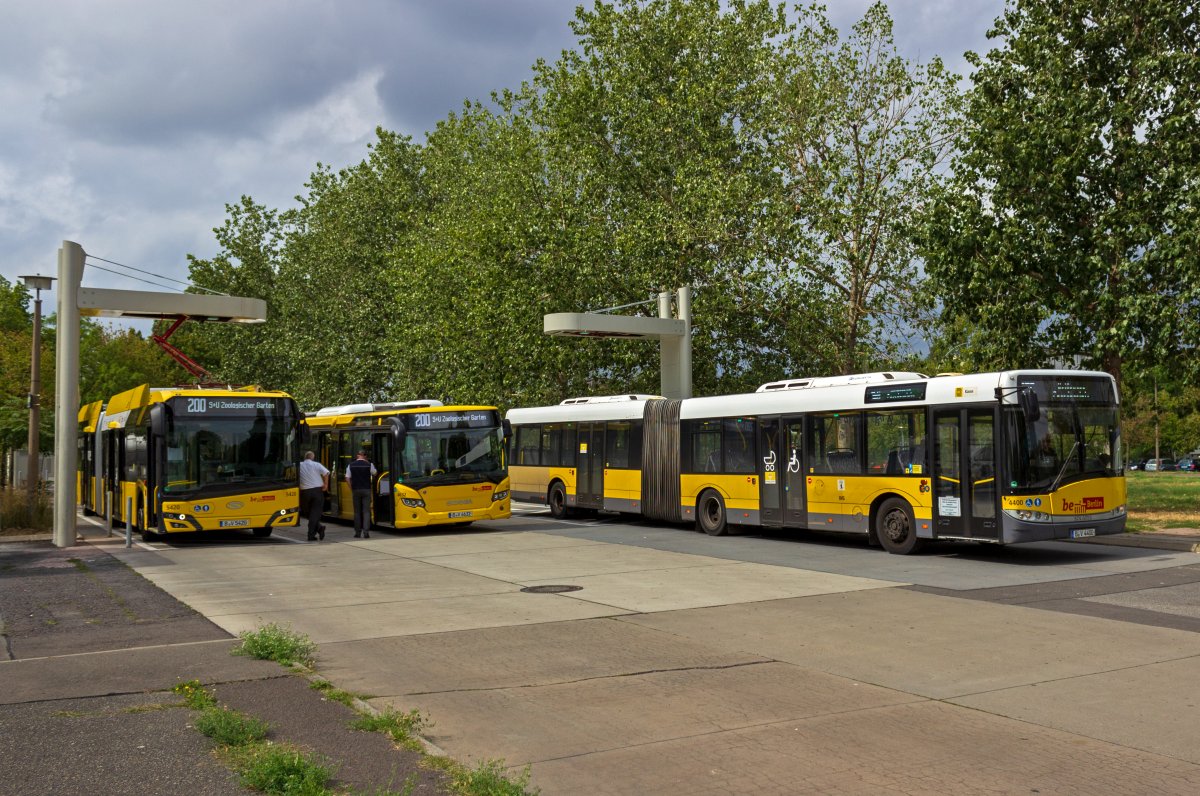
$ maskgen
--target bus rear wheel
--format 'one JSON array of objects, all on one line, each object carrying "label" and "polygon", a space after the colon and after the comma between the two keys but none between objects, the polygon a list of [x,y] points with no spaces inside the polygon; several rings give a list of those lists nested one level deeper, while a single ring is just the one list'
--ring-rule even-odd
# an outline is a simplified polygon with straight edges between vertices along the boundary
[{"label": "bus rear wheel", "polygon": [[708,490],[701,495],[697,505],[697,525],[699,529],[710,535],[717,536],[726,535],[728,531],[726,508],[720,495],[714,491]]},{"label": "bus rear wheel", "polygon": [[569,510],[566,504],[565,486],[560,482],[556,482],[551,485],[548,497],[548,503],[552,517],[556,519],[562,519],[567,518]]},{"label": "bus rear wheel", "polygon": [[902,555],[913,553],[919,549],[921,540],[917,537],[915,524],[911,509],[905,501],[899,498],[889,498],[882,503],[876,515],[875,529],[877,538],[881,545],[888,553]]}]

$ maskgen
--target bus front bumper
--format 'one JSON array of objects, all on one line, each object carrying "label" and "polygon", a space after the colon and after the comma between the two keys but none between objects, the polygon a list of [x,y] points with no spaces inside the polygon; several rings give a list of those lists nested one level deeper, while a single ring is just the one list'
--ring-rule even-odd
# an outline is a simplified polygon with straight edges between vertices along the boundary
[{"label": "bus front bumper", "polygon": [[1096,515],[1054,516],[1051,521],[1036,522],[1021,520],[1012,516],[1006,511],[1003,516],[1003,542],[1008,543],[1019,543],[1039,541],[1087,539],[1091,537],[1124,533],[1126,525],[1126,516],[1124,512],[1118,513],[1112,512]]}]

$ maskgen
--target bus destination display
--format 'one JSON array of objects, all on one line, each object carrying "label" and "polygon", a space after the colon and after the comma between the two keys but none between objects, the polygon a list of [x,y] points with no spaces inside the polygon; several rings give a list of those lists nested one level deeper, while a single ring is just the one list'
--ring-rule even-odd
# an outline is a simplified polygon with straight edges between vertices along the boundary
[{"label": "bus destination display", "polygon": [[918,401],[924,400],[926,396],[926,382],[912,384],[872,386],[866,387],[865,398],[865,404],[892,403]]},{"label": "bus destination display", "polygon": [[419,413],[405,416],[409,430],[414,431],[441,430],[475,428],[487,428],[497,424],[493,411],[473,410],[471,411],[441,412]]}]

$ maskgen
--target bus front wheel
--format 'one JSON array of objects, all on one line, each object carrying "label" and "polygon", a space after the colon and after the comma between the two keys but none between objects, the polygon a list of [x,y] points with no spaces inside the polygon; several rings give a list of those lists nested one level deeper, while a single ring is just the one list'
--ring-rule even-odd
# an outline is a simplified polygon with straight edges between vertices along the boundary
[{"label": "bus front wheel", "polygon": [[714,491],[708,490],[701,495],[697,505],[697,524],[699,529],[710,535],[717,536],[726,535],[728,531],[727,517],[725,505],[720,495]]},{"label": "bus front wheel", "polygon": [[913,553],[920,548],[920,540],[917,536],[915,524],[910,507],[905,501],[899,498],[889,498],[883,502],[878,511],[875,525],[876,535],[881,545],[888,553],[902,555]]},{"label": "bus front wheel", "polygon": [[566,503],[565,487],[562,483],[556,481],[550,488],[548,499],[551,516],[556,519],[565,519],[568,515],[568,509]]}]

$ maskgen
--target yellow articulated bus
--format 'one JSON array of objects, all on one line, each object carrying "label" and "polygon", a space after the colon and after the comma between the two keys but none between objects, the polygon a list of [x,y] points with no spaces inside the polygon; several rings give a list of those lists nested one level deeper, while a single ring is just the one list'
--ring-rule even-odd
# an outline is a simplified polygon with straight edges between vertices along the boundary
[{"label": "yellow articulated bus", "polygon": [[891,553],[910,554],[926,539],[958,539],[1002,544],[1121,533],[1126,523],[1126,485],[1122,465],[1117,393],[1113,377],[1101,372],[1031,370],[930,377],[917,373],[878,373],[772,382],[749,394],[675,400],[639,395],[570,399],[557,406],[511,410],[507,416],[513,428],[510,465],[514,499],[547,504],[555,518],[583,508],[627,512],[669,522],[692,522],[711,535],[725,534],[730,525],[826,530],[861,534]]},{"label": "yellow articulated bus", "polygon": [[353,511],[350,489],[345,480],[346,467],[360,450],[366,450],[377,471],[372,484],[372,525],[376,527],[400,529],[442,525],[466,526],[477,520],[493,520],[511,517],[505,444],[508,426],[494,406],[446,406],[435,400],[381,404],[366,404],[326,407],[307,417],[311,446],[318,459],[331,471],[325,514],[352,521]]},{"label": "yellow articulated bus", "polygon": [[85,515],[104,514],[103,470],[102,427],[104,415],[104,401],[97,401],[81,407],[78,414],[79,428],[77,438],[77,470],[76,501],[81,507]]},{"label": "yellow articulated bus", "polygon": [[112,397],[103,411],[101,447],[103,482],[114,521],[129,522],[148,539],[160,534],[236,529],[251,530],[255,536],[268,537],[276,527],[296,527],[299,507],[298,462],[302,417],[291,396],[251,386],[233,389],[181,388],[153,388],[143,385]]}]

